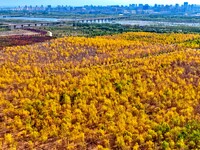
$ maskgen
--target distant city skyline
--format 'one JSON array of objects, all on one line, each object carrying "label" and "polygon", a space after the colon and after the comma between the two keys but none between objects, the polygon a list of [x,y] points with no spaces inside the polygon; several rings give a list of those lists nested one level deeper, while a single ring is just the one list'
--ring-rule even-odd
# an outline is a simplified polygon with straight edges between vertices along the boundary
[{"label": "distant city skyline", "polygon": [[27,0],[11,0],[7,1],[0,1],[0,7],[5,6],[16,6],[33,5],[50,5],[54,6],[61,5],[76,6],[93,5],[104,5],[102,6],[109,5],[121,5],[138,4],[147,4],[151,5],[158,4],[162,4],[167,5],[165,4],[172,5],[179,3],[177,4],[184,4],[182,3],[187,2],[190,4],[195,4],[200,5],[200,0],[175,0],[171,1],[161,0],[155,0],[152,2],[145,0],[90,0],[86,1],[76,0],[77,1],[71,0],[42,0],[44,1],[34,0],[29,1]]}]

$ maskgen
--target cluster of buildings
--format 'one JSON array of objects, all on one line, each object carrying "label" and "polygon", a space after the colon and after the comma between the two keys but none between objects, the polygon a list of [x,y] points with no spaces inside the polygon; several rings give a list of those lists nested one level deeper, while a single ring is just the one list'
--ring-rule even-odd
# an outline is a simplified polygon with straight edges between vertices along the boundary
[{"label": "cluster of buildings", "polygon": [[200,5],[190,4],[188,2],[184,2],[184,4],[180,5],[179,4],[171,5],[162,5],[156,4],[153,6],[151,6],[147,4],[131,4],[128,6],[119,5],[103,6],[98,6],[88,5],[80,7],[64,6],[59,5],[54,7],[50,5],[46,6],[40,5],[42,6],[21,6],[13,8],[12,9],[12,10],[19,11],[37,11],[56,12],[68,12],[72,13],[89,14],[189,14],[199,14],[200,12]]}]

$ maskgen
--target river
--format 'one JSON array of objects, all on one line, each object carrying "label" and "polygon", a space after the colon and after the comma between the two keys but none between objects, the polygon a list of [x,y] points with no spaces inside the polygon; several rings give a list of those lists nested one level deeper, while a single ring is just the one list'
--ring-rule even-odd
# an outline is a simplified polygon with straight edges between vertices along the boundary
[{"label": "river", "polygon": [[59,21],[62,19],[52,18],[46,18],[32,17],[20,17],[6,16],[0,16],[0,19],[3,20],[18,20],[33,21],[38,21],[53,22]]},{"label": "river", "polygon": [[[104,22],[105,23],[114,23],[112,24],[116,23],[124,25],[131,25],[148,26],[185,26],[196,27],[200,27],[200,23],[184,23],[186,22],[182,23],[170,22],[152,21],[148,21],[136,20],[125,20],[119,21],[115,20],[117,21],[108,22]],[[65,19],[51,18],[47,18],[31,17],[23,17],[7,16],[0,16],[0,20],[19,20],[36,21],[51,22],[55,22],[63,20],[73,21],[75,19]],[[103,22],[99,22],[99,23],[103,23]]]},{"label": "river", "polygon": [[116,23],[124,25],[132,25],[147,26],[183,26],[196,27],[200,27],[200,23],[187,23],[183,22],[185,23],[181,22],[177,23],[178,22],[168,22],[154,21],[150,21],[134,20],[126,20],[124,21],[117,21],[113,22]]}]

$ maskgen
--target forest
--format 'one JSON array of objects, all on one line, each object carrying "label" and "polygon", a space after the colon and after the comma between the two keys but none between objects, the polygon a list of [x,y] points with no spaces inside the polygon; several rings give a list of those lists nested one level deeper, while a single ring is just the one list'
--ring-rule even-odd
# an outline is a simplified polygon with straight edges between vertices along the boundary
[{"label": "forest", "polygon": [[182,150],[195,150],[200,149],[200,43],[200,34],[168,33],[128,32],[119,34],[91,37],[65,37],[43,41],[29,45],[13,46],[7,45],[1,48],[0,53],[0,149],[7,150],[15,149],[20,150],[28,149],[45,150],[57,149],[60,150],[135,150],[169,150],[173,149]]},{"label": "forest", "polygon": [[[189,26],[182,24],[184,25],[172,26],[152,25],[143,25],[145,26],[137,25],[125,25],[114,23],[71,23],[73,24],[68,24],[59,26],[41,27],[36,27],[41,30],[51,31],[53,34],[53,35],[55,38],[67,36],[75,36],[94,37],[98,36],[111,35],[120,34],[126,32],[142,32],[161,33],[194,33],[198,34],[200,31],[199,27],[197,26]],[[144,20],[143,20],[141,21],[146,21]]]}]

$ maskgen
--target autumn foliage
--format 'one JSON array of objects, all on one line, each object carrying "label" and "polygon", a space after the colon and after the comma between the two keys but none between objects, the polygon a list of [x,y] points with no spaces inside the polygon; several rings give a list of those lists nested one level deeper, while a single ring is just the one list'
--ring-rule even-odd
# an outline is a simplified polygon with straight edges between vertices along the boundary
[{"label": "autumn foliage", "polygon": [[20,36],[22,35],[5,36],[0,36],[0,50],[1,50],[6,47],[11,46],[9,47],[14,46],[18,46],[29,45],[31,44],[43,42],[49,40],[53,38],[45,35],[44,36],[44,32],[43,32],[41,33],[39,34],[41,35],[26,35]]},{"label": "autumn foliage", "polygon": [[80,37],[67,37],[27,46],[7,47],[0,51],[0,149],[59,149],[83,150],[86,149],[118,149],[127,150],[131,149],[138,150],[150,150],[161,149],[165,150],[176,149],[200,149],[200,51],[195,47],[189,45],[190,41],[194,41],[199,40],[200,36],[196,34],[161,34],[137,32],[139,33],[124,33],[119,35],[90,38]]}]

